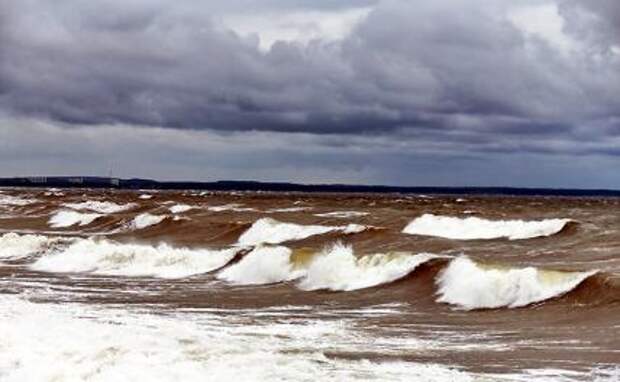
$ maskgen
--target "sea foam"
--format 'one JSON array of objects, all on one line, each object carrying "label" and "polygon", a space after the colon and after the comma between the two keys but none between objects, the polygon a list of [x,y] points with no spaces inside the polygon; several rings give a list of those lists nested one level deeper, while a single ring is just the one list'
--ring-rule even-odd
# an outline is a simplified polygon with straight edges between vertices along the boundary
[{"label": "sea foam", "polygon": [[[352,360],[324,356],[326,351],[354,352],[367,349],[372,352],[374,340],[339,320],[291,320],[284,322],[253,322],[260,319],[262,312],[226,315],[203,312],[199,314],[151,314],[124,309],[116,309],[75,304],[32,303],[15,296],[3,296],[0,300],[0,377],[4,382],[43,381],[185,381],[223,380],[233,380],[241,382],[270,381],[292,381],[413,380],[423,382],[474,381],[472,375],[454,368],[428,363]],[[408,341],[409,348],[416,345],[416,341]]]}]

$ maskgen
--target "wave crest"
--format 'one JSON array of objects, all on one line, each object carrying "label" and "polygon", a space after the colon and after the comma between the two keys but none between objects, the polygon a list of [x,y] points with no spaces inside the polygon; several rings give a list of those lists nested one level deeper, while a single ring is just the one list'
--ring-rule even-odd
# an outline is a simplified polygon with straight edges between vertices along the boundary
[{"label": "wave crest", "polygon": [[25,235],[21,235],[14,233],[7,233],[0,236],[0,259],[7,260],[15,260],[27,257],[42,250],[50,241],[46,236],[29,234]]},{"label": "wave crest", "polygon": [[413,220],[403,229],[403,233],[426,236],[430,236],[462,240],[492,239],[505,238],[512,240],[526,239],[549,236],[559,233],[572,220],[568,219],[549,219],[534,221],[512,220],[502,220],[492,221],[475,217],[461,218],[445,216],[438,216],[431,214],[426,214]]},{"label": "wave crest", "polygon": [[85,226],[90,224],[103,215],[96,213],[81,213],[76,211],[68,210],[62,210],[57,212],[49,219],[48,223],[51,227],[56,228],[64,228],[74,226],[74,225]]},{"label": "wave crest", "polygon": [[300,277],[304,274],[303,270],[296,269],[291,260],[292,251],[288,248],[281,246],[274,247],[258,247],[242,258],[239,262],[228,267],[219,273],[217,278],[234,284],[245,285],[259,285],[270,284],[292,280]]},{"label": "wave crest", "polygon": [[597,273],[597,271],[581,272],[566,272],[543,270],[534,267],[520,268],[493,268],[481,266],[467,257],[460,257],[451,261],[447,267],[441,272],[436,281],[439,288],[437,301],[455,305],[464,310],[507,307],[512,308],[525,306],[560,296],[572,290],[589,277]]},{"label": "wave crest", "polygon": [[123,244],[106,240],[81,239],[61,251],[41,257],[31,266],[34,270],[63,273],[80,272],[109,275],[130,276],[149,276],[163,278],[180,278],[212,271],[222,267],[232,260],[238,250],[234,249],[213,250],[205,249],[174,248],[167,244],[162,244],[155,246],[132,244]]},{"label": "wave crest", "polygon": [[146,228],[150,226],[156,225],[160,223],[168,217],[165,215],[155,215],[148,213],[143,213],[138,215],[131,221],[130,226],[132,229],[136,229],[138,230]]},{"label": "wave crest", "polygon": [[319,255],[313,258],[309,265],[304,278],[298,285],[302,290],[316,290],[325,289],[335,291],[349,291],[371,287],[392,282],[405,277],[420,265],[439,256],[428,254],[393,253],[389,254],[374,254],[358,258],[354,255],[352,247],[336,244],[331,248],[324,251]]},{"label": "wave crest", "polygon": [[300,240],[313,236],[338,231],[346,234],[350,234],[362,232],[369,227],[356,224],[351,224],[344,226],[303,225],[298,224],[281,222],[271,218],[263,218],[258,220],[245,232],[239,238],[239,244],[245,245],[272,244],[278,244],[289,241]]},{"label": "wave crest", "polygon": [[113,202],[105,201],[93,201],[89,200],[84,202],[78,203],[63,203],[62,206],[76,210],[80,211],[84,210],[91,211],[103,214],[110,214],[120,212],[136,207],[138,205],[135,203],[117,204]]}]

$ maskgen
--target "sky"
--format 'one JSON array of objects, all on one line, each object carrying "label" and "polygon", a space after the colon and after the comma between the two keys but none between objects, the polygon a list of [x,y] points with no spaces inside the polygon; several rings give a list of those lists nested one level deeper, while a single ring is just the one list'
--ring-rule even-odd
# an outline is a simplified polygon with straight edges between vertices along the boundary
[{"label": "sky", "polygon": [[491,186],[601,188],[620,188],[620,0],[209,0],[54,0],[0,1],[0,176],[45,175],[91,175],[208,181],[229,179],[321,183],[381,184],[415,186]]}]

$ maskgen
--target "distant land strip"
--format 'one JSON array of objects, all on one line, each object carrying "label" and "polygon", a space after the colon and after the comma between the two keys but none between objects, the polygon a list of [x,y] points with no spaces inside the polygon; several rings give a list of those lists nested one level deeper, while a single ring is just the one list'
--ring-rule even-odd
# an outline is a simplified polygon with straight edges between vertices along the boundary
[{"label": "distant land strip", "polygon": [[278,192],[363,193],[378,193],[464,195],[495,195],[518,196],[591,196],[620,197],[620,190],[594,189],[519,188],[513,187],[442,187],[426,186],[418,187],[371,185],[325,184],[303,184],[280,182],[234,181],[197,182],[193,181],[159,181],[148,179],[125,179],[106,177],[78,176],[36,176],[26,177],[0,178],[0,187],[49,188],[106,188],[135,190],[142,189],[167,190],[197,190],[220,191],[255,191]]}]

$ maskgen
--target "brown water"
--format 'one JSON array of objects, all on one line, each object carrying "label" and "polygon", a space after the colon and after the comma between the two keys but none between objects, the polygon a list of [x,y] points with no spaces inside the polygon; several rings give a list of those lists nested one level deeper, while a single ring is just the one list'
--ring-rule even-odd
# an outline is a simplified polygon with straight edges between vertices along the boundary
[{"label": "brown water", "polygon": [[[0,379],[15,380],[36,376],[38,380],[109,380],[128,375],[150,375],[151,379],[201,379],[211,372],[215,381],[233,376],[241,380],[526,380],[619,380],[620,357],[620,200],[612,198],[509,197],[232,193],[5,189],[0,197],[0,298],[5,314],[0,332],[10,338],[0,349]],[[191,325],[180,341],[176,325]],[[40,351],[22,347],[23,343],[43,344]],[[64,334],[78,332],[81,340],[67,340]]]}]

